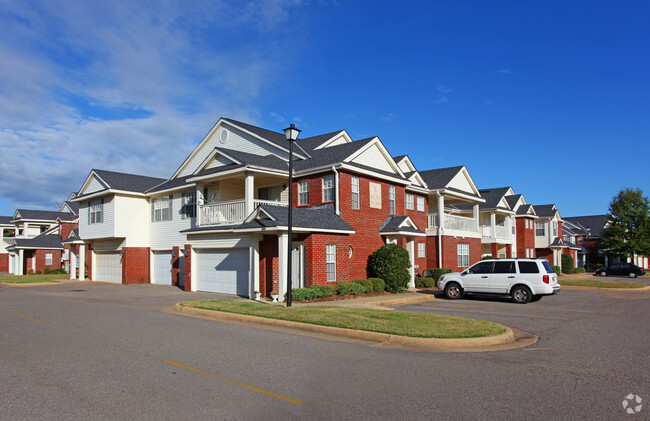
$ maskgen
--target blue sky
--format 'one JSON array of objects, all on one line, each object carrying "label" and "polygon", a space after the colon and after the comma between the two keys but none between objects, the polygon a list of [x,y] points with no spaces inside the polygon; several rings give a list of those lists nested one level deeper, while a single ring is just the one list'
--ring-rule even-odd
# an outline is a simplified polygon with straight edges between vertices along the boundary
[{"label": "blue sky", "polygon": [[623,187],[638,187],[650,195],[648,164],[650,157],[650,3],[646,1],[547,1],[543,2],[423,1],[301,1],[297,0],[174,2],[50,0],[46,2],[0,0],[0,215],[11,215],[16,208],[56,209],[69,193],[79,188],[92,167],[168,178],[221,115],[279,132],[293,121],[305,137],[345,129],[356,139],[378,135],[393,155],[408,154],[419,170],[465,165],[479,188],[511,186],[531,204],[556,203],[563,217],[605,213],[612,197]]}]

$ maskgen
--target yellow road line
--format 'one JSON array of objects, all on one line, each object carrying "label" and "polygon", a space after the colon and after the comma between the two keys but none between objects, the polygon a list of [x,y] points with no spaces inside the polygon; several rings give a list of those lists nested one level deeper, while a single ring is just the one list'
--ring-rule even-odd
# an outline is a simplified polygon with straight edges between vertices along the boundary
[{"label": "yellow road line", "polygon": [[169,360],[164,360],[162,362],[175,366],[220,380],[240,387],[285,401],[297,405],[306,405],[306,402],[298,400],[247,384],[231,379],[206,371]]},{"label": "yellow road line", "polygon": [[23,315],[18,313],[10,312],[10,314],[20,317],[36,322],[42,322],[42,320],[37,319],[27,316]]}]

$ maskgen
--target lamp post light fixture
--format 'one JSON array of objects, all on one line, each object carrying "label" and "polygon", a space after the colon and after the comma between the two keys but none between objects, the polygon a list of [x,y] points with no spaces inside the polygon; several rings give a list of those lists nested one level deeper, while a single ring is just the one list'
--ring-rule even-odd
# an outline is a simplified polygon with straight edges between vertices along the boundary
[{"label": "lamp post light fixture", "polygon": [[289,142],[289,189],[288,194],[289,198],[288,209],[288,245],[287,268],[287,307],[292,306],[292,297],[291,293],[292,285],[292,253],[293,249],[292,242],[292,211],[293,189],[293,144],[296,140],[301,130],[297,129],[294,124],[290,124],[290,127],[286,128],[284,131],[286,138]]}]

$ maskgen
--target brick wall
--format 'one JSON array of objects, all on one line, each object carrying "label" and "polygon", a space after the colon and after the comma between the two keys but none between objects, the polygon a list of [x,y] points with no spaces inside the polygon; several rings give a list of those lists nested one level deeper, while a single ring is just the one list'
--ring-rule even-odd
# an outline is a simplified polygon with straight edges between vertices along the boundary
[{"label": "brick wall", "polygon": [[7,253],[3,253],[5,254],[0,254],[0,272],[9,272],[9,254]]},{"label": "brick wall", "polygon": [[442,241],[443,245],[442,250],[442,267],[454,271],[454,272],[463,270],[466,267],[458,267],[458,244],[463,243],[469,244],[469,264],[472,265],[481,259],[481,239],[479,238],[458,237],[448,236],[442,236]]},{"label": "brick wall", "polygon": [[150,283],[150,247],[124,247],[122,250],[122,284],[145,284]]},{"label": "brick wall", "polygon": [[274,289],[279,291],[279,274],[278,241],[278,237],[274,235],[264,235],[259,244],[259,264],[260,292],[263,297],[270,297],[270,292]]},{"label": "brick wall", "polygon": [[63,240],[67,239],[69,235],[72,230],[78,227],[78,223],[62,222],[60,220],[59,225],[59,233],[62,240]]},{"label": "brick wall", "polygon": [[[516,218],[517,257],[525,258],[527,256],[526,249],[535,249],[535,235],[534,220],[529,218]],[[531,228],[526,228],[526,222],[524,221],[529,221],[529,227],[533,226]]]},{"label": "brick wall", "polygon": [[[42,273],[46,270],[60,269],[62,267],[61,260],[62,250],[35,250],[34,255],[35,260],[36,258],[36,272]],[[46,262],[46,255],[51,253],[52,257],[51,264],[47,265]],[[30,262],[30,266],[28,266],[28,270],[31,269],[31,260]]]},{"label": "brick wall", "polygon": [[180,274],[180,255],[181,257],[180,248],[174,245],[172,255],[173,253],[172,262],[172,285],[178,287],[180,280],[179,276]]},{"label": "brick wall", "polygon": [[185,250],[184,255],[184,291],[191,291],[191,262],[192,264],[191,252],[192,246],[187,243],[184,247]]}]

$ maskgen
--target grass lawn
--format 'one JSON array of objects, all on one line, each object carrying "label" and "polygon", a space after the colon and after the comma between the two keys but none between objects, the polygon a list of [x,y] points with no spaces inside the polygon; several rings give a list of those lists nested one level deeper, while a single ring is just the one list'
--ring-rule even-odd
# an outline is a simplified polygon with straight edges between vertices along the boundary
[{"label": "grass lawn", "polygon": [[250,302],[221,300],[189,300],[181,303],[182,306],[235,313],[311,324],[367,331],[411,337],[432,338],[472,338],[496,335],[505,332],[505,328],[501,325],[487,321],[450,316],[393,311],[329,306],[308,307],[304,306],[294,307],[287,307]]},{"label": "grass lawn", "polygon": [[29,283],[52,282],[57,282],[57,280],[64,279],[68,275],[64,274],[49,274],[47,275],[33,275],[15,276],[11,275],[7,276],[0,276],[0,282],[7,283]]},{"label": "grass lawn", "polygon": [[638,288],[642,288],[647,285],[642,284],[625,282],[615,281],[609,281],[589,279],[564,279],[559,282],[563,286],[575,286],[605,288],[627,288],[631,289]]}]

